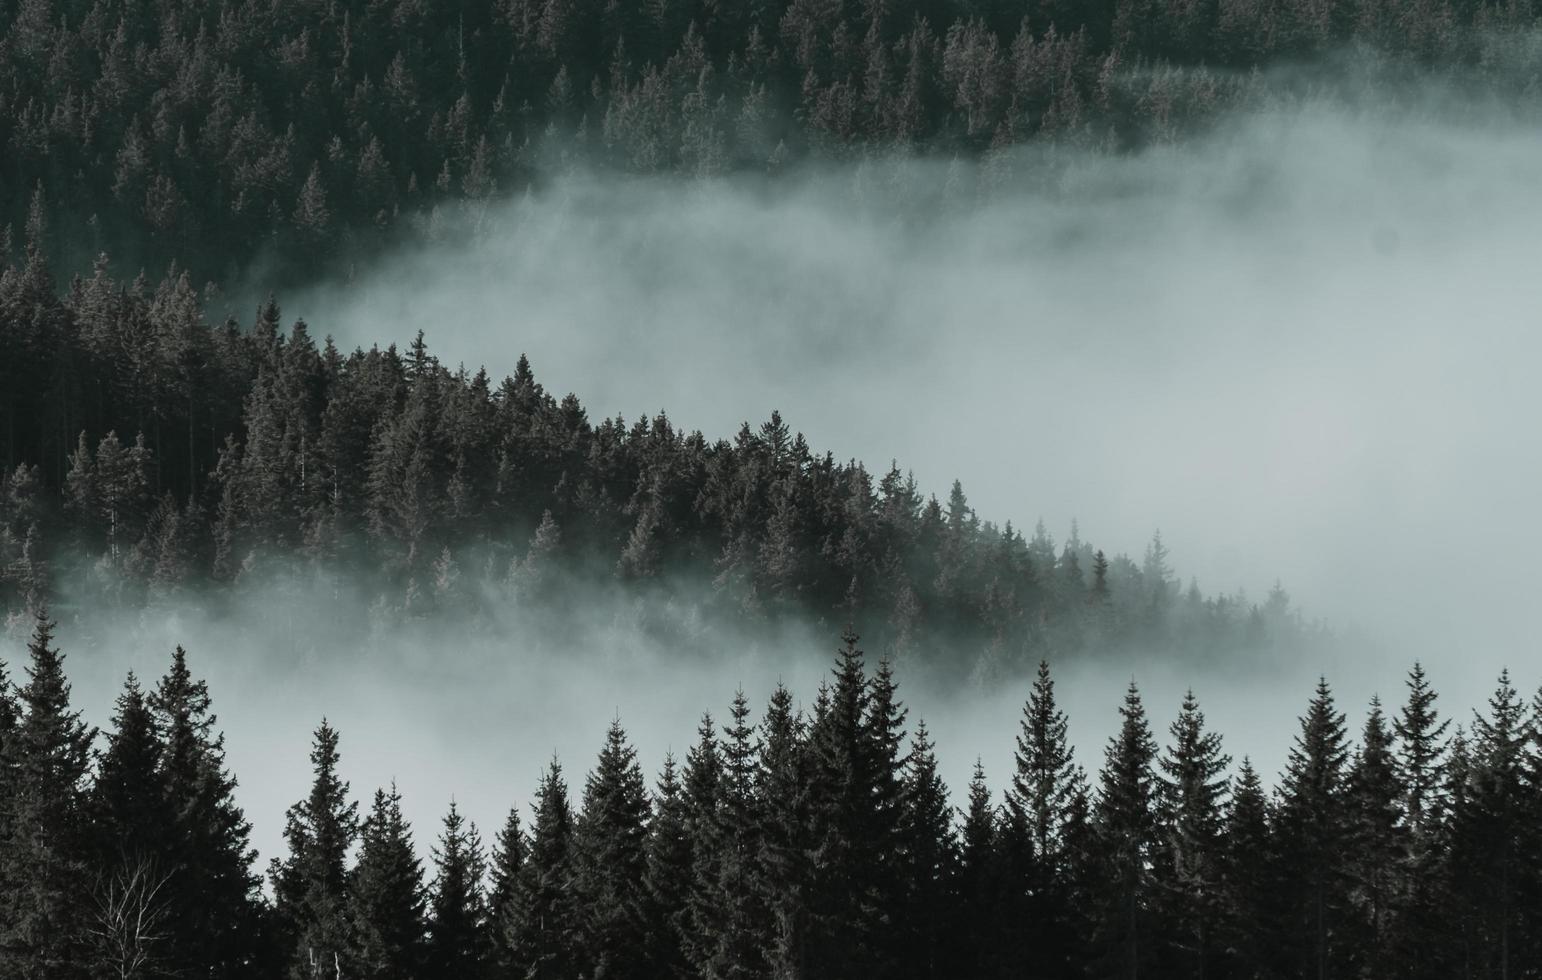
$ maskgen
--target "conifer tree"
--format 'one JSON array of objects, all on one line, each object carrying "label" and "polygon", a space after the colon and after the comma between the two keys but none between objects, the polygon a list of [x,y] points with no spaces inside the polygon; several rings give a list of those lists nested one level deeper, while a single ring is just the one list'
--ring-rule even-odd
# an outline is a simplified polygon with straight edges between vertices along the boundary
[{"label": "conifer tree", "polygon": [[1356,907],[1356,926],[1361,930],[1355,954],[1361,975],[1374,978],[1396,975],[1393,959],[1395,952],[1391,940],[1404,886],[1401,877],[1408,848],[1408,832],[1401,822],[1399,808],[1401,794],[1396,769],[1393,738],[1378,699],[1374,697],[1348,778],[1346,805],[1351,826],[1349,839],[1353,897]]},{"label": "conifer tree", "polygon": [[956,891],[958,903],[953,955],[961,976],[986,978],[1000,975],[1005,967],[1000,957],[1010,931],[1020,928],[1021,923],[1003,921],[1002,878],[997,856],[997,816],[992,804],[982,763],[977,759],[969,787],[967,808],[962,811]]},{"label": "conifer tree", "polygon": [[91,862],[86,785],[94,733],[70,706],[71,688],[63,672],[63,655],[52,645],[54,624],[39,611],[29,646],[28,680],[18,692],[22,714],[4,745],[3,764],[10,782],[5,836],[0,846],[0,974],[19,977],[84,978],[90,974],[85,896],[89,894]]},{"label": "conifer tree", "polygon": [[1199,978],[1214,975],[1225,942],[1219,922],[1226,908],[1222,891],[1224,820],[1230,760],[1222,751],[1220,734],[1205,730],[1204,715],[1191,689],[1186,693],[1179,715],[1170,728],[1171,742],[1159,762],[1161,774],[1158,785],[1161,842],[1153,869],[1165,911],[1158,919],[1176,954],[1170,961],[1174,974]]},{"label": "conifer tree", "polygon": [[337,775],[339,734],[324,719],[316,731],[310,757],[315,778],[308,796],[288,809],[284,834],[290,853],[284,862],[274,859],[269,870],[278,909],[291,948],[288,975],[296,980],[308,980],[352,971],[350,934],[347,920],[348,882],[344,863],[358,832],[357,803],[348,799],[348,784]]},{"label": "conifer tree", "polygon": [[436,872],[429,903],[428,939],[426,944],[424,977],[445,980],[477,980],[482,976],[487,958],[486,915],[483,888],[485,857],[475,825],[466,822],[452,800],[433,858]]},{"label": "conifer tree", "polygon": [[572,816],[560,765],[554,759],[545,773],[537,790],[534,819],[527,856],[517,878],[513,957],[514,975],[531,980],[560,980],[578,975],[582,967],[582,951],[580,947],[580,911],[575,905],[572,887],[574,869]]},{"label": "conifer tree", "polygon": [[218,732],[206,682],[192,678],[184,648],[175,648],[170,666],[148,699],[155,725],[165,743],[161,756],[162,778],[171,820],[166,826],[173,869],[166,886],[168,947],[174,968],[184,972],[208,966],[230,976],[246,976],[260,970],[266,946],[257,894],[259,883],[251,868],[256,855],[250,844],[250,826],[232,797],[237,783],[224,764],[224,735]]},{"label": "conifer tree", "polygon": [[672,752],[666,756],[654,795],[654,816],[650,824],[647,846],[646,892],[649,927],[648,966],[655,976],[672,980],[683,980],[694,975],[685,956],[685,934],[691,927],[688,903],[692,879],[693,841],[690,835],[688,803]]},{"label": "conifer tree", "polygon": [[1527,844],[1527,810],[1524,774],[1529,737],[1526,706],[1504,670],[1489,702],[1487,715],[1475,713],[1465,791],[1452,815],[1452,863],[1457,902],[1464,906],[1470,917],[1466,936],[1477,969],[1496,976],[1513,976],[1526,945],[1518,861]]},{"label": "conifer tree", "polygon": [[491,965],[495,973],[506,974],[511,968],[518,924],[518,892],[520,871],[527,859],[528,845],[516,808],[511,809],[495,840],[492,854],[488,900],[488,927]]},{"label": "conifer tree", "polygon": [[1345,806],[1347,752],[1344,715],[1336,710],[1327,679],[1320,679],[1291,752],[1279,791],[1277,838],[1285,948],[1281,952],[1300,974],[1322,978],[1347,970],[1351,929],[1350,886],[1347,871],[1351,833]]},{"label": "conifer tree", "polygon": [[1095,934],[1104,973],[1135,979],[1151,968],[1157,931],[1150,918],[1154,886],[1149,869],[1158,847],[1155,762],[1157,750],[1137,688],[1132,680],[1120,709],[1121,728],[1108,744],[1095,813],[1097,840],[1102,859],[1098,887]]},{"label": "conifer tree", "polygon": [[131,670],[118,697],[106,751],[102,753],[91,792],[91,808],[99,867],[150,861],[158,873],[164,873],[171,858],[168,826],[172,817],[167,798],[162,761],[164,745],[148,703],[135,675]]},{"label": "conifer tree", "polygon": [[1275,868],[1272,853],[1269,802],[1260,777],[1248,758],[1244,757],[1232,784],[1230,805],[1227,810],[1224,848],[1223,885],[1228,912],[1224,922],[1224,942],[1230,953],[1227,964],[1245,976],[1264,976],[1272,967],[1277,914],[1272,878]]},{"label": "conifer tree", "polygon": [[899,975],[918,979],[949,976],[953,962],[949,939],[955,926],[949,913],[955,906],[958,869],[958,843],[946,787],[938,773],[934,747],[924,721],[919,721],[912,739],[903,781],[899,839],[905,891],[893,942],[898,948]]},{"label": "conifer tree", "polygon": [[759,818],[755,790],[759,749],[745,694],[738,692],[731,708],[731,725],[723,727],[719,748],[721,767],[715,804],[700,827],[693,854],[693,881],[689,900],[694,930],[692,959],[694,967],[706,978],[741,978],[759,976],[765,971],[764,955],[771,943],[760,888],[759,847]]},{"label": "conifer tree", "polygon": [[359,859],[349,876],[348,915],[353,938],[352,960],[357,976],[374,980],[414,980],[422,974],[426,925],[422,864],[414,852],[410,826],[401,813],[401,797],[393,784],[389,790],[376,790],[370,812],[361,825]]},{"label": "conifer tree", "polygon": [[574,891],[582,909],[582,942],[596,977],[641,978],[650,975],[646,956],[649,920],[646,889],[648,825],[651,814],[643,774],[619,721],[612,722],[597,764],[586,782],[582,810],[576,826]]},{"label": "conifer tree", "polygon": [[1449,719],[1439,719],[1434,704],[1438,696],[1429,684],[1421,664],[1416,661],[1407,678],[1408,698],[1392,726],[1396,737],[1395,776],[1400,792],[1400,826],[1407,839],[1399,875],[1403,888],[1390,945],[1395,954],[1397,968],[1416,980],[1436,975],[1438,955],[1432,953],[1436,937],[1448,919],[1444,912],[1443,852],[1445,840],[1440,828],[1447,812],[1443,767],[1446,755],[1445,733],[1450,724]]},{"label": "conifer tree", "polygon": [[802,975],[803,961],[807,924],[805,903],[809,886],[807,860],[809,762],[804,721],[794,707],[791,692],[780,682],[774,691],[761,724],[761,746],[756,795],[760,821],[759,854],[760,883],[771,924],[765,957],[773,976]]}]

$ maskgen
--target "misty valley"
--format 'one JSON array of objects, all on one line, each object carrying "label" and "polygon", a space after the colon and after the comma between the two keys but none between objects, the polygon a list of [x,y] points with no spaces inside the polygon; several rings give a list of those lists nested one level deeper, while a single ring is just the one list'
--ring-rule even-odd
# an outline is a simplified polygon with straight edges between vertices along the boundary
[{"label": "misty valley", "polygon": [[391,0],[0,0],[0,980],[1105,980],[1542,980],[1542,700],[1536,596],[1542,536],[1538,309],[1542,307],[1542,7],[1534,0],[765,1],[502,0],[480,5]]},{"label": "misty valley", "polygon": [[109,975],[496,976],[739,976],[1304,975],[1496,974],[1521,976],[1538,961],[1535,883],[1542,874],[1535,792],[1542,691],[1528,704],[1504,672],[1486,710],[1454,728],[1434,707],[1438,696],[1418,663],[1407,675],[1405,703],[1393,710],[1372,699],[1357,744],[1325,678],[1310,695],[1274,792],[1246,756],[1236,766],[1190,690],[1160,740],[1133,680],[1118,709],[1120,721],[1095,772],[1078,762],[1048,664],[1041,661],[1021,711],[1010,768],[994,793],[979,762],[955,805],[924,720],[910,721],[891,662],[869,663],[850,632],[806,707],[779,683],[761,711],[740,688],[721,719],[702,713],[693,743],[648,780],[620,719],[614,720],[574,802],[561,759],[550,759],[531,795],[485,835],[452,799],[434,831],[414,833],[395,782],[358,797],[338,769],[347,741],[325,718],[313,732],[310,790],[285,811],[284,848],[260,879],[209,690],[180,646],[153,687],[127,675],[101,749],[74,705],[50,620],[37,616],[23,677],[0,701],[10,836],[49,844],[27,855],[11,842],[3,869],[26,886],[5,894],[8,928]]}]

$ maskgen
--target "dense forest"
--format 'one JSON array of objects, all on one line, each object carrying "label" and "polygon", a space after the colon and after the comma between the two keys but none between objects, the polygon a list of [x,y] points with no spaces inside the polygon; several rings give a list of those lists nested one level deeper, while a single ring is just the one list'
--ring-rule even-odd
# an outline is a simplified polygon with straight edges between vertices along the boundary
[{"label": "dense forest", "polygon": [[[276,289],[321,271],[345,271],[405,232],[431,240],[480,226],[491,202],[576,163],[631,173],[774,172],[800,160],[895,152],[968,157],[1032,140],[1117,149],[1171,138],[1229,106],[1253,104],[1277,88],[1255,71],[1328,55],[1360,65],[1370,74],[1345,86],[1400,95],[1428,69],[1525,99],[1534,97],[1536,4],[1528,0],[1095,0],[919,0],[720,3],[694,0],[506,0],[485,4],[434,4],[408,0],[283,4],[251,0],[6,0],[0,4],[0,222],[18,247],[34,195],[47,205],[60,232],[51,258],[74,268],[108,248],[138,270],[181,262],[201,281],[235,282],[250,273]],[[1321,88],[1321,73],[1295,88]]]},{"label": "dense forest", "polygon": [[722,724],[705,714],[684,760],[668,757],[651,789],[618,720],[573,801],[559,759],[489,840],[451,804],[425,862],[394,785],[376,790],[364,810],[338,771],[341,735],[323,719],[313,738],[311,791],[287,810],[286,847],[260,880],[208,692],[180,650],[150,690],[129,675],[104,740],[80,719],[47,618],[37,617],[24,676],[0,691],[0,869],[0,976],[19,977],[562,978],[1394,977],[1412,979],[1537,977],[1542,947],[1542,692],[1529,705],[1504,674],[1485,711],[1454,727],[1435,710],[1436,693],[1418,664],[1408,673],[1405,703],[1391,714],[1373,699],[1356,742],[1324,679],[1310,696],[1284,770],[1271,790],[1246,758],[1234,767],[1191,692],[1160,741],[1133,681],[1097,772],[1075,760],[1048,666],[1042,664],[1025,700],[1013,769],[994,793],[979,766],[958,808],[941,779],[924,721],[909,722],[888,660],[871,669],[849,632],[828,678],[805,709],[781,686],[758,717],[741,690]]},{"label": "dense forest", "polygon": [[1075,526],[1058,546],[1041,522],[1033,533],[979,519],[956,483],[945,501],[924,494],[897,465],[879,474],[814,450],[778,415],[718,442],[677,427],[668,417],[590,420],[576,397],[545,392],[524,358],[503,382],[438,363],[420,336],[407,347],[340,352],[329,341],[318,346],[302,321],[282,330],[278,305],[266,303],[250,325],[207,325],[186,274],[153,286],[115,281],[105,263],[59,292],[39,251],[0,274],[0,410],[0,589],[11,612],[24,615],[52,598],[57,610],[232,595],[287,573],[327,590],[346,577],[378,620],[449,612],[460,628],[516,605],[556,621],[607,592],[643,599],[663,630],[668,610],[689,607],[710,624],[802,619],[830,632],[855,622],[896,661],[930,661],[945,676],[1028,670],[1044,656],[1126,649],[1215,661],[1325,640],[1320,628],[1303,620],[1280,587],[1259,600],[1180,587],[1159,532],[1138,559],[1097,549]]}]

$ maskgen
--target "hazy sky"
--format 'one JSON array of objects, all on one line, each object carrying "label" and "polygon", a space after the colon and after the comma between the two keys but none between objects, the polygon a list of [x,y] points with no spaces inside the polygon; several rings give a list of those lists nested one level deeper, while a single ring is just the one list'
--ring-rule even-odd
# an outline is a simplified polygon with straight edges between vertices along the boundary
[{"label": "hazy sky", "polygon": [[[1234,753],[1252,752],[1272,779],[1319,670],[1329,672],[1356,729],[1373,690],[1398,703],[1406,662],[1424,656],[1449,713],[1482,702],[1501,663],[1513,665],[1523,689],[1537,684],[1534,556],[1541,552],[1536,328],[1542,318],[1542,131],[1518,127],[1315,110],[1250,118],[1199,144],[1117,160],[1017,158],[1014,171],[1038,187],[974,197],[975,172],[956,170],[947,207],[909,203],[899,189],[943,185],[945,168],[877,163],[774,186],[571,180],[498,213],[499,232],[471,249],[412,250],[362,274],[356,285],[289,299],[284,310],[348,345],[406,341],[420,326],[440,356],[505,375],[523,350],[550,391],[579,393],[593,417],[667,411],[676,422],[721,438],[779,408],[816,446],[882,469],[895,457],[939,496],[957,476],[982,516],[1031,526],[1042,515],[1060,539],[1074,515],[1095,544],[1137,555],[1160,525],[1179,570],[1212,591],[1245,586],[1257,597],[1279,576],[1304,607],[1365,641],[1340,663],[1292,663],[1266,684],[1184,674],[1144,661],[1059,671],[1080,761],[1096,769],[1125,683],[1138,677],[1161,736],[1191,683]],[[639,642],[609,603],[562,646],[515,622],[494,636],[414,635],[316,640],[298,600],[261,595],[239,622],[209,626],[192,610],[61,628],[79,703],[100,723],[127,666],[157,677],[174,642],[188,643],[196,671],[208,676],[264,859],[277,851],[284,808],[306,792],[308,735],[324,712],[341,727],[344,768],[360,801],[394,776],[421,831],[433,825],[454,793],[490,839],[509,804],[528,802],[543,762],[559,751],[576,794],[615,715],[635,734],[651,782],[667,746],[684,756],[702,708],[722,714],[741,682],[759,711],[780,675],[806,704],[837,638],[818,635],[759,638],[710,665],[685,665]],[[1001,786],[1027,682],[963,702],[905,688],[907,699],[932,725],[957,802],[976,754]]]}]

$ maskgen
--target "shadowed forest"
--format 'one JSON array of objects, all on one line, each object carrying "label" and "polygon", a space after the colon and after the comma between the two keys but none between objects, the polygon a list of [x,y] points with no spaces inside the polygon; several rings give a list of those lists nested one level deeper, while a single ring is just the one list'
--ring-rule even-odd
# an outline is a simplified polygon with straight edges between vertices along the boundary
[{"label": "shadowed forest", "polygon": [[[259,1],[7,0],[0,8],[0,227],[13,226],[13,247],[41,238],[45,212],[56,230],[51,258],[77,269],[105,249],[137,269],[179,263],[196,277],[229,285],[250,274],[279,287],[326,272],[345,273],[403,236],[430,241],[476,232],[493,201],[577,164],[623,173],[773,173],[801,162],[906,152],[935,157],[987,155],[1026,141],[1117,150],[1176,139],[1228,109],[1336,92],[1415,98],[1422,82],[1434,76],[1525,105],[1535,105],[1534,3],[1472,0],[1095,0],[901,0],[865,3],[798,0],[726,4],[688,0],[507,0],[478,6],[409,1],[280,5]],[[1261,75],[1261,68],[1314,66],[1294,79]]]},{"label": "shadowed forest", "polygon": [[644,602],[657,631],[686,645],[719,641],[702,623],[749,625],[795,617],[835,630],[857,622],[895,659],[929,661],[940,677],[1027,670],[1045,656],[1138,648],[1218,661],[1324,641],[1322,630],[1304,622],[1280,587],[1259,601],[1180,587],[1159,532],[1138,560],[1097,549],[1075,527],[1059,546],[1041,523],[1032,534],[980,519],[957,482],[945,502],[923,494],[897,465],[879,475],[811,448],[777,413],[728,442],[679,428],[666,417],[591,421],[575,396],[558,399],[542,389],[524,358],[503,382],[439,364],[420,335],[404,353],[393,347],[342,354],[329,341],[318,348],[303,321],[281,330],[279,307],[269,301],[251,325],[207,325],[185,275],[156,286],[114,281],[104,264],[60,295],[39,252],[0,276],[0,317],[12,327],[5,366],[7,472],[0,479],[0,583],[12,612],[37,609],[57,590],[56,609],[238,597],[254,584],[291,574],[326,590],[346,577],[365,597],[374,624],[438,613],[473,628],[494,610],[524,605],[558,621],[607,587]]},{"label": "shadowed forest", "polygon": [[1119,707],[1121,725],[1094,771],[1076,759],[1047,665],[1041,665],[1025,702],[1004,792],[992,793],[981,768],[956,802],[942,781],[924,720],[911,725],[888,660],[871,669],[850,633],[809,707],[779,685],[760,716],[740,690],[721,723],[705,713],[684,759],[668,758],[651,786],[618,719],[574,801],[560,760],[552,759],[528,803],[487,837],[451,803],[427,856],[416,847],[394,785],[377,789],[366,806],[336,771],[344,740],[324,719],[314,733],[311,791],[287,810],[284,852],[259,879],[209,692],[178,647],[165,675],[149,689],[129,675],[100,752],[72,701],[50,621],[37,618],[22,678],[0,689],[0,788],[11,803],[0,819],[4,962],[13,976],[424,977],[1299,977],[1520,977],[1540,960],[1542,693],[1528,705],[1505,673],[1485,710],[1452,728],[1423,669],[1413,666],[1400,708],[1371,703],[1356,740],[1325,679],[1314,689],[1273,790],[1245,758],[1235,767],[1191,692],[1160,739],[1133,682]]}]

